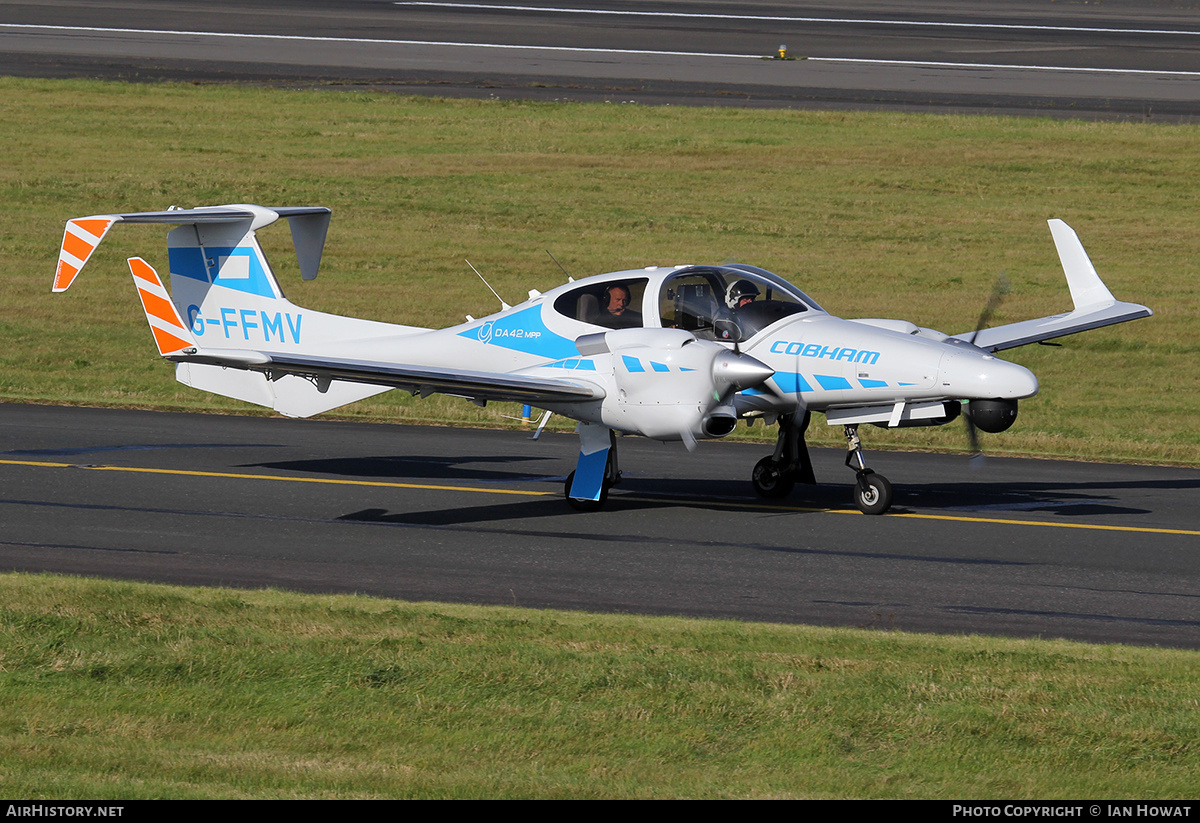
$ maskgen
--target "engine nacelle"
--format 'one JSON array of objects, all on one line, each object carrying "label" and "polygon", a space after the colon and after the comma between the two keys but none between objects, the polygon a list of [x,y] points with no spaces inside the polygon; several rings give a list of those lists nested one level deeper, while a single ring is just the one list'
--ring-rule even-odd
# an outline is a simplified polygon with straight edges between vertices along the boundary
[{"label": "engine nacelle", "polygon": [[714,411],[705,417],[702,422],[702,433],[705,438],[719,438],[730,434],[736,426],[738,418],[735,410],[730,407],[723,407]]},{"label": "engine nacelle", "polygon": [[974,425],[981,430],[990,433],[1000,433],[1010,428],[1016,420],[1018,409],[1018,403],[1016,399],[979,399],[971,400],[965,404],[964,412]]},{"label": "engine nacelle", "polygon": [[718,343],[698,339],[690,332],[674,329],[633,329],[614,331],[580,338],[576,344],[581,352],[596,355],[606,351],[611,358],[614,391],[604,398],[601,422],[615,429],[665,441],[682,440],[686,441],[727,436],[736,427],[737,413],[730,401],[736,391],[758,385],[774,374],[773,370],[751,356],[733,352]]}]

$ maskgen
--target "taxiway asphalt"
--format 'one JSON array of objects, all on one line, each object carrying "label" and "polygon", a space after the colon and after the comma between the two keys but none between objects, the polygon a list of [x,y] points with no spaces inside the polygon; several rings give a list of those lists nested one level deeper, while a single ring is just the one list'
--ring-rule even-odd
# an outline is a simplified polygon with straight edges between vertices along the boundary
[{"label": "taxiway asphalt", "polygon": [[311,592],[358,592],[395,598],[867,627],[946,633],[977,633],[1200,648],[1200,470],[997,458],[975,471],[963,456],[873,452],[870,462],[896,486],[896,506],[887,517],[866,517],[852,510],[841,450],[814,450],[819,484],[779,503],[757,499],[746,478],[766,446],[708,441],[691,455],[680,446],[627,437],[619,441],[624,480],[601,513],[576,514],[562,500],[562,483],[575,458],[576,436],[551,433],[532,443],[529,433],[4,404],[0,413],[0,569],[94,575],[195,585],[268,586]]}]

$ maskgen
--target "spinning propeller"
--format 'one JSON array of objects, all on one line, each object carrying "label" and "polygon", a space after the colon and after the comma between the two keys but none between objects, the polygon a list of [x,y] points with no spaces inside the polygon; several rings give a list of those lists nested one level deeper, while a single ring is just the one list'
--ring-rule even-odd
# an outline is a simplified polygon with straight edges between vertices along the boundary
[{"label": "spinning propeller", "polygon": [[[991,293],[980,315],[975,328],[966,342],[973,344],[980,331],[987,327],[992,317],[1010,291],[1010,283],[1005,273],[1001,272],[994,283]],[[974,419],[970,401],[966,401],[962,416],[965,424],[971,465],[975,468],[982,466],[984,456],[980,442],[977,423]]]}]

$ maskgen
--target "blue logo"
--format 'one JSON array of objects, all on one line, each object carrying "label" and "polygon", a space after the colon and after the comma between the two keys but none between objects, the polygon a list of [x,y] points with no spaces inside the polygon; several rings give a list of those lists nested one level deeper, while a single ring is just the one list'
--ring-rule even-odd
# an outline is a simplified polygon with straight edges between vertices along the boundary
[{"label": "blue logo", "polygon": [[541,305],[536,305],[488,321],[458,334],[463,337],[476,340],[487,345],[491,345],[557,360],[579,355],[573,341],[551,332],[541,320]]}]

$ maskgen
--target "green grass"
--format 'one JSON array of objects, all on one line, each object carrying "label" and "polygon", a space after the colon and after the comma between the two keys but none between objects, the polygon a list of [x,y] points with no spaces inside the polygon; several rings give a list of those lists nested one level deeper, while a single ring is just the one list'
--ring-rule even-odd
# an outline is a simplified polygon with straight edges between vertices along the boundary
[{"label": "green grass", "polygon": [[[1192,191],[1200,173],[1200,131],[1194,126],[892,113],[804,112],[422,99],[368,93],[0,79],[0,144],[11,161],[0,168],[0,267],[6,284],[0,314],[0,399],[20,401],[226,411],[248,407],[183,388],[154,353],[122,261],[136,253],[165,269],[162,227],[118,226],[70,293],[51,297],[48,285],[64,221],[79,215],[232,202],[329,205],[335,212],[321,279],[301,285],[285,228],[261,234],[292,300],[313,308],[408,324],[446,325],[495,310],[494,300],[464,264],[469,257],[510,302],[562,281],[546,249],[577,277],[631,266],[734,260],[762,265],[791,279],[835,313],[850,317],[897,317],[953,333],[972,328],[998,274],[1005,272],[1013,287],[994,324],[1067,310],[1069,297],[1045,220],[1057,216],[1073,224],[1116,296],[1152,306],[1156,318],[1068,338],[1063,349],[1031,346],[1007,354],[1037,372],[1043,388],[1009,433],[985,438],[985,447],[994,452],[1200,465],[1195,321],[1200,305],[1200,219]],[[392,393],[342,411],[347,417],[500,425],[509,407],[483,409],[445,398],[419,402]],[[961,448],[961,427],[869,432],[867,448]],[[814,442],[840,443],[839,431],[816,424]]]},{"label": "green grass", "polygon": [[0,795],[30,799],[498,797],[641,798],[913,798],[976,799],[1193,798],[1200,767],[1200,700],[1196,653],[1050,641],[918,636],[901,633],[399,602],[357,597],[185,588],[4,574],[0,590]]}]

